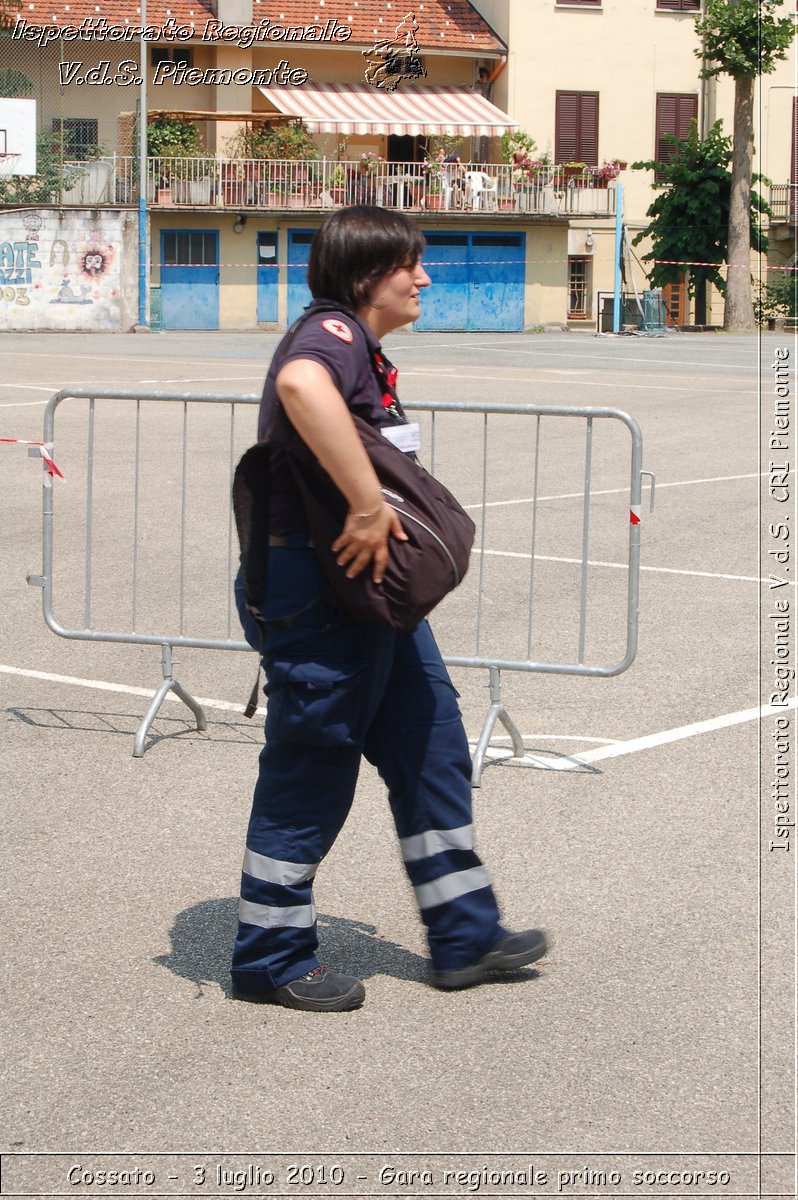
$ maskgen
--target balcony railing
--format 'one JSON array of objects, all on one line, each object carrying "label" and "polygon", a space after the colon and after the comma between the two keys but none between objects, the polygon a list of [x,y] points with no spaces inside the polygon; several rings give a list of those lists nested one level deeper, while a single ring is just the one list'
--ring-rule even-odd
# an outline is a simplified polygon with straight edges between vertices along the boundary
[{"label": "balcony railing", "polygon": [[769,202],[773,215],[771,219],[776,221],[785,222],[789,224],[798,224],[798,184],[785,184],[783,185],[771,185],[769,195]]},{"label": "balcony railing", "polygon": [[[147,160],[147,205],[160,209],[168,207],[211,208],[236,211],[301,209],[322,212],[338,206],[361,203],[414,212],[440,211],[452,215],[477,212],[559,216],[578,214],[608,216],[615,213],[615,181],[570,173],[566,168],[549,166],[521,181],[515,168],[506,164],[446,164],[430,167],[417,163],[376,163],[372,169],[363,170],[360,161],[312,160],[306,161],[152,157]],[[133,157],[113,157],[90,162],[65,164],[60,203],[87,205],[125,205],[138,203],[138,164]]]}]

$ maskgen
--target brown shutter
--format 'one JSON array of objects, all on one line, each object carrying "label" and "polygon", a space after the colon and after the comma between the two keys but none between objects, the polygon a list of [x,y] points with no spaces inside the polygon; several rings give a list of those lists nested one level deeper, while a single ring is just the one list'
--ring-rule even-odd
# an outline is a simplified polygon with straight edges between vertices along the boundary
[{"label": "brown shutter", "polygon": [[598,117],[599,97],[598,93],[580,93],[580,116],[579,127],[580,143],[578,160],[590,165],[598,165]]},{"label": "brown shutter", "polygon": [[688,136],[690,122],[698,117],[698,96],[690,94],[658,94],[656,100],[656,116],[655,159],[660,162],[667,162],[673,154],[673,147],[664,140],[666,134],[673,134],[682,140]]},{"label": "brown shutter", "polygon": [[657,0],[656,6],[658,10],[674,11],[695,12],[700,11],[700,0]]},{"label": "brown shutter", "polygon": [[602,4],[602,0],[556,0],[557,5],[566,5],[570,7],[579,6],[591,6],[600,7]]},{"label": "brown shutter", "polygon": [[559,164],[570,162],[584,162],[590,165],[596,165],[598,161],[598,122],[599,94],[592,92],[572,92],[558,91],[556,95],[555,118],[555,161]]}]

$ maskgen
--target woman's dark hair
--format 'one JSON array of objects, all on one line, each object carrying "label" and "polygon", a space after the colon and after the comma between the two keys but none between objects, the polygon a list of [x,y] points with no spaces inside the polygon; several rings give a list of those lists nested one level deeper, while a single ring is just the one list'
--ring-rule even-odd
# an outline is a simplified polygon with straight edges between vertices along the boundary
[{"label": "woman's dark hair", "polygon": [[307,276],[309,286],[314,299],[330,299],[354,311],[367,302],[371,289],[384,276],[400,268],[413,266],[423,253],[426,243],[422,234],[404,214],[375,206],[355,205],[337,211],[326,219],[314,236],[311,246]]}]

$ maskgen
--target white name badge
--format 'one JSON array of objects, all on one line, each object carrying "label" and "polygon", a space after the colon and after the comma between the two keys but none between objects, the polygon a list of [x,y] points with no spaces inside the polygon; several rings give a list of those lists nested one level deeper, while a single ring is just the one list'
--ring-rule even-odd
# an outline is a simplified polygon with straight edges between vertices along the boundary
[{"label": "white name badge", "polygon": [[420,425],[415,422],[402,425],[388,426],[381,427],[381,432],[391,443],[404,452],[417,452],[420,448]]}]

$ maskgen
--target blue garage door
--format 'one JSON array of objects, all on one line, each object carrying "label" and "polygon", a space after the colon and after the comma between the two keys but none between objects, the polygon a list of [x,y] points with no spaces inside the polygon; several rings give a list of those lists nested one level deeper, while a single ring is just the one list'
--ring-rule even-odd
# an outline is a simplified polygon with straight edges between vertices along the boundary
[{"label": "blue garage door", "polygon": [[[462,233],[453,232],[426,232],[427,248],[424,258],[433,285],[423,293],[421,317],[414,327],[422,331],[515,331],[524,329],[525,233]],[[288,238],[288,325],[300,315],[312,298],[306,282],[306,267],[314,230],[289,230]]]},{"label": "blue garage door", "polygon": [[161,286],[164,329],[219,329],[219,236],[217,230],[161,230]]},{"label": "blue garage door", "polygon": [[523,330],[524,323],[525,233],[484,233],[426,232],[427,246],[424,260],[433,285],[423,293],[421,316],[415,327],[419,330],[504,331]]},{"label": "blue garage door", "polygon": [[257,272],[257,322],[274,323],[278,321],[278,236],[276,232],[267,231],[257,233],[257,251],[258,255]]},{"label": "blue garage door", "polygon": [[287,321],[289,326],[299,317],[312,298],[306,279],[306,270],[310,246],[315,230],[288,230],[288,241]]}]

